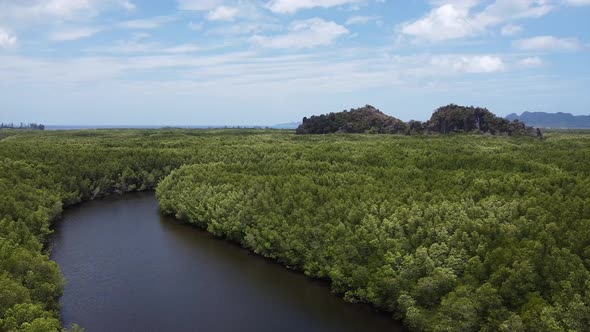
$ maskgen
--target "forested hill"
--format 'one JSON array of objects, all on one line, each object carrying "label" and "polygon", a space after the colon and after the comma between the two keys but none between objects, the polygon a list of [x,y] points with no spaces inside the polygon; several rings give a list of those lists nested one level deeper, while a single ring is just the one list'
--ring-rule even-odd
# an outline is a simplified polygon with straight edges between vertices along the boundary
[{"label": "forested hill", "polygon": [[518,120],[532,126],[544,128],[553,128],[576,129],[590,129],[590,115],[583,115],[575,116],[569,113],[557,112],[559,113],[533,112],[524,112],[520,115],[514,113],[510,114],[505,118],[509,121]]},{"label": "forested hill", "polygon": [[322,134],[338,132],[353,133],[362,133],[366,132],[388,134],[404,133],[406,129],[406,124],[402,121],[396,118],[386,115],[371,105],[367,105],[364,107],[336,113],[330,113],[325,115],[313,116],[309,119],[304,117],[302,123],[297,129],[297,134]]},{"label": "forested hill", "polygon": [[540,136],[541,132],[517,120],[511,121],[497,116],[485,108],[469,106],[469,107],[451,104],[437,109],[427,122],[411,121],[407,123],[383,113],[374,107],[369,105],[364,107],[341,112],[303,118],[303,122],[297,129],[297,134],[321,134],[341,132],[346,133],[412,134],[443,134],[468,132],[485,133],[496,135],[511,135]]},{"label": "forested hill", "polygon": [[475,132],[506,135],[528,135],[533,136],[537,134],[534,128],[528,127],[523,123],[517,120],[512,122],[497,116],[486,108],[474,107],[472,106],[468,107],[451,104],[435,110],[429,121],[424,124],[424,131],[444,134],[458,132]]}]

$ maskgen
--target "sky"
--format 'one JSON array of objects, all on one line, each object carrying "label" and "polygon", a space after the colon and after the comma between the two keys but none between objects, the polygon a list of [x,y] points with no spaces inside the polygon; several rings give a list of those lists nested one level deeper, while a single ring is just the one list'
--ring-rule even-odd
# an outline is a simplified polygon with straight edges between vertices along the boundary
[{"label": "sky", "polygon": [[450,103],[485,107],[500,116],[526,111],[569,112],[577,115],[590,114],[590,0],[164,0],[0,0],[0,122],[33,122],[51,125],[268,125],[298,121],[304,116],[340,111],[370,104],[387,114],[406,120],[426,120],[436,108]]}]

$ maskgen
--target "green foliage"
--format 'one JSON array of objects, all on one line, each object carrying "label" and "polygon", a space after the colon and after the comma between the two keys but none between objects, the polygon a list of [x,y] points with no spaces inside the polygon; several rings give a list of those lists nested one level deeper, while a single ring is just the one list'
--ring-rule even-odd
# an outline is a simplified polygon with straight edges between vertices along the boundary
[{"label": "green foliage", "polygon": [[533,127],[526,127],[524,123],[517,120],[511,122],[495,115],[486,109],[472,106],[468,107],[451,104],[439,108],[434,112],[430,120],[423,123],[419,121],[411,121],[407,123],[393,117],[384,114],[372,106],[368,105],[364,107],[347,111],[304,118],[301,125],[297,129],[296,134],[358,133],[378,134],[407,134],[411,135],[422,134],[477,133],[486,133],[494,135],[542,136],[540,130],[535,131]]},{"label": "green foliage", "polygon": [[69,328],[65,329],[63,329],[63,332],[85,332],[85,329],[76,324],[71,324]]},{"label": "green foliage", "polygon": [[455,132],[478,132],[494,134],[523,135],[535,136],[536,134],[533,128],[524,126],[525,124],[517,120],[511,122],[503,118],[496,116],[487,109],[473,106],[468,107],[452,104],[438,108],[434,113],[431,118],[426,124],[429,131],[445,134]]},{"label": "green foliage", "polygon": [[309,118],[304,118],[301,125],[297,129],[297,134],[323,134],[339,132],[348,133],[391,134],[402,133],[406,131],[406,124],[402,121],[398,119],[384,114],[369,104],[364,107],[336,113],[330,113],[325,115],[313,116]]},{"label": "green foliage", "polygon": [[542,141],[526,138],[513,139],[476,136],[379,138],[338,135],[301,139],[295,144],[277,141],[273,152],[236,163],[203,163],[182,166],[161,182],[157,189],[162,211],[205,228],[212,233],[235,241],[259,254],[276,259],[313,277],[329,279],[335,292],[342,294],[346,300],[366,302],[394,312],[415,331],[445,331],[552,330],[583,331],[590,323],[588,296],[590,227],[590,141],[588,136],[553,135]]},{"label": "green foliage", "polygon": [[48,331],[56,331],[60,329],[60,323],[58,319],[54,317],[54,313],[49,312],[44,309],[42,305],[27,303],[18,304],[10,308],[5,314],[1,325],[4,330],[9,331],[37,331],[41,332]]},{"label": "green foliage", "polygon": [[[294,135],[290,131],[254,130],[165,130],[98,130],[59,132],[21,131],[0,135],[0,330],[59,331],[58,304],[63,282],[58,266],[49,259],[46,242],[53,222],[58,218],[64,206],[128,191],[156,189],[163,211],[312,276],[330,280],[333,290],[349,301],[368,302],[391,312],[416,331],[515,331],[544,330],[583,331],[590,323],[590,138],[589,134],[548,132],[545,139],[473,136]],[[412,131],[428,130],[421,124],[412,124]]]},{"label": "green foliage", "polygon": [[[62,207],[90,199],[135,190],[149,190],[155,188],[159,179],[181,164],[189,154],[180,155],[172,148],[165,146],[174,142],[154,139],[163,146],[151,145],[145,132],[102,132],[98,131],[78,132],[43,132],[23,131],[0,135],[0,331],[57,331],[61,329],[58,317],[59,299],[63,291],[63,279],[56,263],[52,262],[44,248],[51,224],[62,213]],[[125,144],[119,143],[127,138]],[[155,135],[166,135],[162,132]]]}]

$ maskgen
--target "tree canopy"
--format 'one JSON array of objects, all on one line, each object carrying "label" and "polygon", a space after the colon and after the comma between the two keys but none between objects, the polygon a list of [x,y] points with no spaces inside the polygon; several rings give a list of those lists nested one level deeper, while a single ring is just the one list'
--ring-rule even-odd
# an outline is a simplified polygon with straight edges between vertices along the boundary
[{"label": "tree canopy", "polygon": [[322,134],[339,132],[348,133],[363,133],[368,132],[386,134],[394,134],[406,132],[406,124],[402,121],[396,118],[386,115],[369,104],[364,107],[336,113],[330,113],[325,115],[313,116],[309,118],[303,118],[302,124],[297,129],[297,134]]},{"label": "tree canopy", "polygon": [[488,110],[484,108],[470,106],[468,107],[451,104],[437,109],[428,122],[412,121],[406,123],[396,118],[386,115],[372,106],[368,105],[364,107],[341,112],[304,118],[302,123],[297,129],[298,134],[356,133],[391,134],[439,134],[462,133],[486,133],[494,135],[511,135],[530,136],[541,135],[531,127],[527,127],[524,123],[517,120],[511,121],[498,117]]},{"label": "tree canopy", "polygon": [[334,291],[349,301],[369,302],[403,320],[413,331],[585,331],[590,324],[590,139],[589,133],[547,132],[544,139],[474,135],[385,136],[381,135],[293,135],[292,131],[254,130],[158,130],[0,131],[0,331],[59,331],[59,302],[64,282],[57,265],[50,260],[47,238],[64,207],[100,197],[134,191],[156,189],[162,211],[312,276],[329,280]]}]

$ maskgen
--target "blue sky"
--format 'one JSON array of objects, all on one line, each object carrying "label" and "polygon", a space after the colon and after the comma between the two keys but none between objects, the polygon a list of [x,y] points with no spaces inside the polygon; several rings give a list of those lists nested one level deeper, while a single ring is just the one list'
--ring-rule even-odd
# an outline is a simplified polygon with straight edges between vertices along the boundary
[{"label": "blue sky", "polygon": [[499,115],[525,111],[570,112],[576,114],[590,114],[590,0],[199,0],[0,0],[0,122],[39,122],[47,124],[188,125],[267,125],[301,120],[305,116],[372,104],[386,113],[405,120],[426,120],[435,108],[450,103],[484,106]]}]

